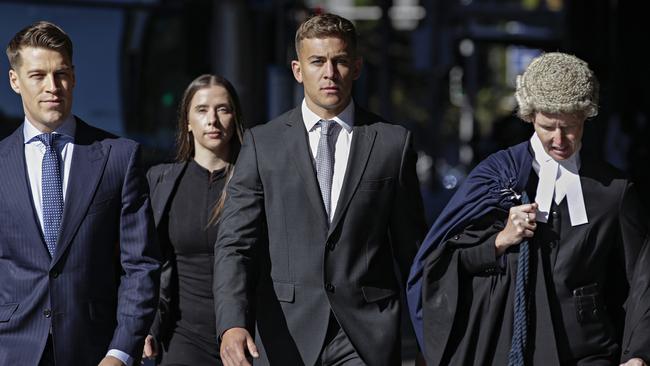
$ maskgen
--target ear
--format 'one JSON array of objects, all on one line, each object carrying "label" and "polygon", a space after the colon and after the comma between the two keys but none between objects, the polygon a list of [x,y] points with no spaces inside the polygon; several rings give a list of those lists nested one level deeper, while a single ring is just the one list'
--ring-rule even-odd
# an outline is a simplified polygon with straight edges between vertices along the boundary
[{"label": "ear", "polygon": [[360,56],[359,56],[354,60],[353,65],[353,80],[357,80],[360,76],[362,70],[363,62],[363,58]]},{"label": "ear", "polygon": [[16,71],[10,68],[9,73],[9,79],[11,88],[18,94],[20,94],[20,84],[18,79],[18,75]]},{"label": "ear", "polygon": [[298,60],[294,60],[291,62],[291,66],[294,77],[298,83],[302,83],[303,82],[301,70],[301,66],[299,61]]}]

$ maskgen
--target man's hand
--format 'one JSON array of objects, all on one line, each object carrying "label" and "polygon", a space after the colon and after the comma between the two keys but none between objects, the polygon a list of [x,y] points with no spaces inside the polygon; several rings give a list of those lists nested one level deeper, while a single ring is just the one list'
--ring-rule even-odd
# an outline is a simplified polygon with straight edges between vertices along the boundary
[{"label": "man's hand", "polygon": [[647,364],[640,358],[633,358],[620,365],[621,366],[647,366]]},{"label": "man's hand", "polygon": [[220,351],[220,355],[225,366],[251,366],[246,357],[246,350],[255,358],[259,358],[259,354],[256,346],[249,332],[244,328],[235,327],[237,328],[231,328],[224,332],[222,337]]},{"label": "man's hand", "polygon": [[536,221],[537,203],[533,203],[510,207],[509,214],[506,226],[497,236],[495,241],[496,251],[497,255],[502,255],[508,247],[519,244],[523,239],[532,237],[536,228]]},{"label": "man's hand", "polygon": [[112,356],[106,356],[106,357],[102,359],[98,366],[125,366],[120,360]]},{"label": "man's hand", "polygon": [[153,336],[149,335],[147,335],[144,346],[142,356],[143,359],[154,358],[156,357],[158,353],[157,350],[157,346],[156,341]]}]

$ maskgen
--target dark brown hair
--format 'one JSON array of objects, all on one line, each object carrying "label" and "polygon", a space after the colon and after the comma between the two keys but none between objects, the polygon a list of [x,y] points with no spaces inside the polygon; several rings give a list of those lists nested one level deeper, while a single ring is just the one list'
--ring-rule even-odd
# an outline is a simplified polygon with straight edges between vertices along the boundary
[{"label": "dark brown hair", "polygon": [[19,31],[11,40],[6,48],[6,52],[11,68],[15,70],[21,65],[20,50],[25,47],[42,48],[53,50],[60,53],[72,64],[73,48],[72,42],[69,37],[61,28],[54,24],[46,21],[39,21]]},{"label": "dark brown hair", "polygon": [[356,56],[357,36],[355,26],[349,20],[334,14],[326,13],[312,16],[303,22],[296,31],[295,42],[296,53],[299,54],[300,43],[303,39],[322,38],[334,37],[342,39],[347,45],[352,54]]},{"label": "dark brown hair", "polygon": [[[240,102],[235,89],[229,81],[220,75],[204,74],[195,79],[189,84],[184,93],[179,107],[178,118],[177,148],[176,159],[177,162],[186,162],[191,160],[194,156],[195,151],[194,140],[192,133],[188,128],[189,118],[189,110],[192,99],[198,90],[215,86],[220,86],[227,90],[230,105],[233,111],[233,115],[235,135],[229,142],[230,157],[227,161],[226,172],[226,187],[232,176],[234,165],[241,147],[241,143],[243,138],[244,126]],[[225,187],[219,199],[215,204],[208,225],[216,224],[225,203],[226,195]]]}]

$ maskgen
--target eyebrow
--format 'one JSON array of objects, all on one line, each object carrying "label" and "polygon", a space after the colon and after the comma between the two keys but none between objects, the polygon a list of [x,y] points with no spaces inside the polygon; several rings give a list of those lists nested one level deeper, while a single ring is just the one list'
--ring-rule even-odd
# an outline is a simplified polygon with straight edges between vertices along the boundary
[{"label": "eyebrow", "polygon": [[[201,103],[203,104],[198,104],[193,108],[202,108],[206,107],[209,108],[210,106],[209,104]],[[219,103],[221,104],[217,104],[215,107],[219,108],[220,107],[226,107],[230,108],[230,104],[228,103]]]},{"label": "eyebrow", "polygon": [[[44,73],[47,71],[43,68],[37,67],[36,68],[30,69],[25,72],[29,74],[32,73]],[[54,72],[67,71],[71,71],[72,69],[71,67],[67,66],[63,66],[54,70]]]},{"label": "eyebrow", "polygon": [[[347,58],[351,57],[349,53],[345,52],[344,52],[333,55],[329,58],[332,59]],[[307,58],[309,59],[327,59],[327,56],[321,55],[312,55]]]}]

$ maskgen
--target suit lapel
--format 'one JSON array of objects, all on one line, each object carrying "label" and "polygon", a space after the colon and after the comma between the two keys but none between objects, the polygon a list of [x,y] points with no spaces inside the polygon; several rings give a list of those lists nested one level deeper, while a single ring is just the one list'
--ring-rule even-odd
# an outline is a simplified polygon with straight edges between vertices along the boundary
[{"label": "suit lapel", "polygon": [[77,127],[75,135],[75,143],[70,170],[63,216],[56,252],[52,262],[54,264],[65,252],[83,219],[91,202],[103,172],[110,150],[110,145],[103,146],[100,141],[96,140],[89,128],[85,123],[77,119]]},{"label": "suit lapel", "polygon": [[2,179],[0,179],[0,192],[2,192],[3,205],[9,208],[9,212],[18,217],[20,222],[25,224],[24,231],[25,235],[30,235],[34,236],[30,241],[36,243],[42,243],[42,251],[43,257],[50,261],[50,257],[41,233],[41,227],[36,214],[34,206],[27,173],[24,149],[23,124],[6,140],[5,150],[0,153],[0,164],[3,168]]},{"label": "suit lapel", "polygon": [[316,178],[316,174],[309,145],[306,130],[302,118],[301,108],[296,108],[290,112],[288,121],[286,121],[287,127],[285,131],[285,135],[288,151],[304,184],[303,185],[307,196],[322,225],[327,229],[327,219],[323,202],[322,202],[320,189]]},{"label": "suit lapel", "polygon": [[337,206],[329,231],[328,236],[333,232],[347,208],[365,170],[376,136],[376,131],[370,128],[367,124],[373,122],[369,115],[362,109],[358,105],[355,109],[355,123],[353,129],[353,134],[349,156],[346,171]]},{"label": "suit lapel", "polygon": [[169,199],[173,190],[177,183],[179,178],[187,165],[187,161],[182,163],[171,164],[168,168],[161,172],[160,176],[156,179],[160,181],[156,184],[155,188],[151,193],[151,201],[153,206],[155,225],[158,226],[165,210],[169,203]]}]

